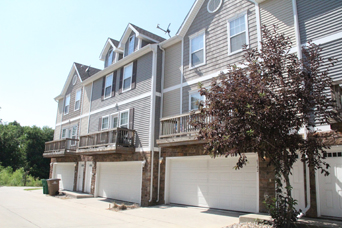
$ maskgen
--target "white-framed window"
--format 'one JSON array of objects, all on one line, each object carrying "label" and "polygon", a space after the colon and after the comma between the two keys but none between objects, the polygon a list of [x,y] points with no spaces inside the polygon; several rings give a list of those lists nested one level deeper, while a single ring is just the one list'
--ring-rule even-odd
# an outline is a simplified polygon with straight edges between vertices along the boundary
[{"label": "white-framed window", "polygon": [[204,65],[206,60],[205,57],[205,30],[204,30],[189,37],[190,41],[190,64],[190,68],[193,68],[199,66]]},{"label": "white-framed window", "polygon": [[131,89],[132,80],[133,68],[133,63],[130,64],[124,67],[123,78],[122,92],[127,91]]},{"label": "white-framed window", "polygon": [[129,126],[129,110],[121,112],[120,113],[120,128],[128,128]]},{"label": "white-framed window", "polygon": [[75,98],[75,105],[74,109],[75,111],[80,109],[80,105],[81,93],[81,89],[79,89],[76,91]]},{"label": "white-framed window", "polygon": [[62,129],[62,138],[66,138],[66,135],[67,129]]},{"label": "white-framed window", "polygon": [[70,95],[71,94],[67,95],[65,99],[64,112],[65,115],[69,113],[70,101]]},{"label": "white-framed window", "polygon": [[131,35],[133,36],[129,37],[128,41],[129,43],[128,42],[127,54],[125,55],[128,55],[134,52],[135,35]]},{"label": "white-framed window", "polygon": [[112,128],[117,128],[119,123],[119,121],[118,114],[114,114],[113,116],[112,114],[111,123]]},{"label": "white-framed window", "polygon": [[235,17],[228,20],[228,53],[231,54],[242,51],[243,45],[249,45],[248,32],[248,26],[247,15],[245,12],[243,15],[239,15]]},{"label": "white-framed window", "polygon": [[205,100],[205,96],[201,96],[200,93],[201,92],[195,91],[191,91],[193,92],[189,92],[189,108],[190,112],[192,110],[197,110],[199,106],[200,101],[201,102],[204,102]]},{"label": "white-framed window", "polygon": [[102,117],[101,127],[101,131],[102,130],[108,129],[109,125],[109,116],[104,116],[106,117]]},{"label": "white-framed window", "polygon": [[105,67],[107,67],[111,65],[114,59],[114,55],[113,48],[110,48],[106,55],[105,63]]},{"label": "white-framed window", "polygon": [[[72,139],[76,139],[77,137],[77,125],[76,125],[72,127],[71,137]],[[71,141],[71,145],[74,146],[76,145],[76,141]]]},{"label": "white-framed window", "polygon": [[113,78],[113,74],[109,74],[111,75],[107,75],[105,79],[104,97],[105,99],[111,97],[112,90]]}]

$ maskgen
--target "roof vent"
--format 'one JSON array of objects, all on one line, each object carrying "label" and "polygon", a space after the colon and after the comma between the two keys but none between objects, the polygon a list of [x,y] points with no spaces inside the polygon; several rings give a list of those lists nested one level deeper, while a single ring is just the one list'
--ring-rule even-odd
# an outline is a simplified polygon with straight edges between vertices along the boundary
[{"label": "roof vent", "polygon": [[222,0],[209,0],[207,7],[208,12],[210,13],[214,13],[220,8],[222,4]]}]

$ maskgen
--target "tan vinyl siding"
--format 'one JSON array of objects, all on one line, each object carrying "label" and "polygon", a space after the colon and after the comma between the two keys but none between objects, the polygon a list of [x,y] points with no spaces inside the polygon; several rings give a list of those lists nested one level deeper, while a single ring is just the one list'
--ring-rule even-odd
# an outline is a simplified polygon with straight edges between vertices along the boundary
[{"label": "tan vinyl siding", "polygon": [[181,83],[181,50],[182,44],[183,43],[179,42],[178,43],[171,46],[166,49],[165,50],[165,61],[164,72],[165,70],[164,77],[164,88],[166,88],[177,85]]},{"label": "tan vinyl siding", "polygon": [[62,122],[63,113],[64,103],[64,99],[60,99],[59,101],[58,99],[57,115],[56,119],[56,123],[58,123]]},{"label": "tan vinyl siding", "polygon": [[[62,119],[63,121],[71,119],[80,115],[81,111],[81,108],[75,111],[75,99],[76,91],[79,89],[81,89],[81,96],[80,105],[82,104],[83,96],[83,94],[81,82],[78,76],[77,77],[77,81],[75,85],[72,84],[72,79],[71,81],[66,92],[65,96],[69,95],[70,93],[70,100],[69,113],[66,115],[64,115],[64,107],[63,108],[63,117]],[[76,73],[75,71],[72,77],[73,78]],[[64,102],[63,105],[64,106]]]},{"label": "tan vinyl siding", "polygon": [[162,113],[163,117],[166,117],[180,114],[180,89],[177,89],[163,94],[163,111]]},{"label": "tan vinyl siding", "polygon": [[281,0],[269,0],[260,4],[260,10],[261,24],[266,25],[269,29],[273,29],[273,25],[277,25],[278,27],[277,31],[280,33],[284,33],[285,35],[290,37],[294,48],[296,44],[295,33],[294,23],[293,10],[292,1],[288,0],[287,1]]},{"label": "tan vinyl siding", "polygon": [[[255,5],[247,0],[234,0],[224,1],[220,9],[215,13],[207,13],[207,6],[208,0],[206,0],[199,11],[194,21],[187,32],[184,38],[184,82],[227,69],[228,64],[240,63],[243,53],[241,52],[228,56],[228,20],[242,13],[247,12],[249,44],[253,48],[257,47],[257,31],[256,26]],[[189,37],[205,28],[206,56],[206,64],[189,70]]]},{"label": "tan vinyl siding", "polygon": [[313,40],[328,36],[335,33],[342,31],[342,0],[317,1],[319,0],[297,0],[297,5],[299,22],[300,34],[302,43],[306,43],[309,39]]},{"label": "tan vinyl siding", "polygon": [[83,99],[81,100],[83,100],[82,109],[82,114],[89,113],[90,108],[90,104],[91,94],[92,84],[90,84],[84,87],[84,94],[83,92],[82,96],[84,95]]},{"label": "tan vinyl siding", "polygon": [[61,125],[60,135],[59,135],[61,139],[62,131],[64,129],[70,129],[74,126],[76,125],[78,126],[77,131],[77,135],[79,138],[80,132],[80,120],[76,120],[78,121],[74,121],[70,123]]},{"label": "tan vinyl siding", "polygon": [[88,132],[88,126],[89,118],[87,117],[85,117],[81,119],[80,122],[80,135],[86,135]]},{"label": "tan vinyl siding", "polygon": [[98,80],[94,81],[93,85],[92,98],[91,111],[93,111],[124,100],[135,97],[140,95],[151,91],[151,86],[152,66],[152,62],[153,56],[151,52],[141,57],[137,61],[137,69],[136,84],[136,88],[125,92],[119,95],[120,69],[117,73],[116,83],[115,96],[101,101],[102,89],[102,77]]},{"label": "tan vinyl siding", "polygon": [[90,118],[89,133],[96,132],[99,130],[99,120],[101,117],[113,114],[132,108],[134,108],[134,118],[133,129],[137,131],[136,140],[136,148],[148,147],[150,123],[150,109],[151,97],[149,96],[142,99],[122,105],[117,108],[110,109],[91,115]]},{"label": "tan vinyl siding", "polygon": [[55,141],[60,139],[61,133],[61,126],[56,126],[54,132],[54,136],[53,140]]},{"label": "tan vinyl siding", "polygon": [[[342,66],[342,60],[341,62],[342,56],[342,51],[341,53],[342,47],[342,39],[338,39],[331,42],[326,43],[321,45],[322,50],[321,55],[322,58],[326,60],[330,57],[333,58],[340,60],[330,68],[329,73],[329,75],[332,79],[334,81],[342,80],[342,76],[341,72]],[[327,66],[327,64],[326,63],[323,67]]]}]

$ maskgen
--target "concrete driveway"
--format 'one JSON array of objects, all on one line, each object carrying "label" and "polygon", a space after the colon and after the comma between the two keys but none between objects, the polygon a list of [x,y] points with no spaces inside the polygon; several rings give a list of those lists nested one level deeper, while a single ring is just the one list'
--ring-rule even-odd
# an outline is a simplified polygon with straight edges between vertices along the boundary
[{"label": "concrete driveway", "polygon": [[42,190],[25,191],[23,187],[0,187],[0,227],[100,227],[147,227],[151,228],[156,227],[218,227],[224,227],[238,222],[239,213],[204,208],[169,205],[141,208],[117,212],[107,209],[109,205],[108,201],[102,198],[72,199],[62,199],[49,196],[42,194]]}]

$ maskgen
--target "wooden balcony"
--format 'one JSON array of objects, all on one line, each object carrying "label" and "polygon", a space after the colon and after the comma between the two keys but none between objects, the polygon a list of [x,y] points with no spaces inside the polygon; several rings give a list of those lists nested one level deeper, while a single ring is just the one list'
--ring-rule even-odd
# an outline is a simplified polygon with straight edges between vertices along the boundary
[{"label": "wooden balcony", "polygon": [[198,118],[199,113],[192,114],[189,113],[185,114],[163,118],[161,120],[161,133],[158,140],[157,139],[157,144],[162,147],[173,146],[184,145],[204,143],[206,142],[197,140],[197,132],[199,131],[192,126],[190,124],[191,119]]},{"label": "wooden balcony", "polygon": [[77,149],[78,139],[66,138],[65,139],[54,141],[46,142],[45,145],[45,149],[43,155],[44,157],[48,158],[55,157],[68,156],[75,155],[75,153]]},{"label": "wooden balcony", "polygon": [[101,154],[117,153],[134,152],[135,150],[135,130],[120,128],[111,129],[106,131],[97,132],[85,135],[80,136],[79,145],[76,154],[90,155]]}]

